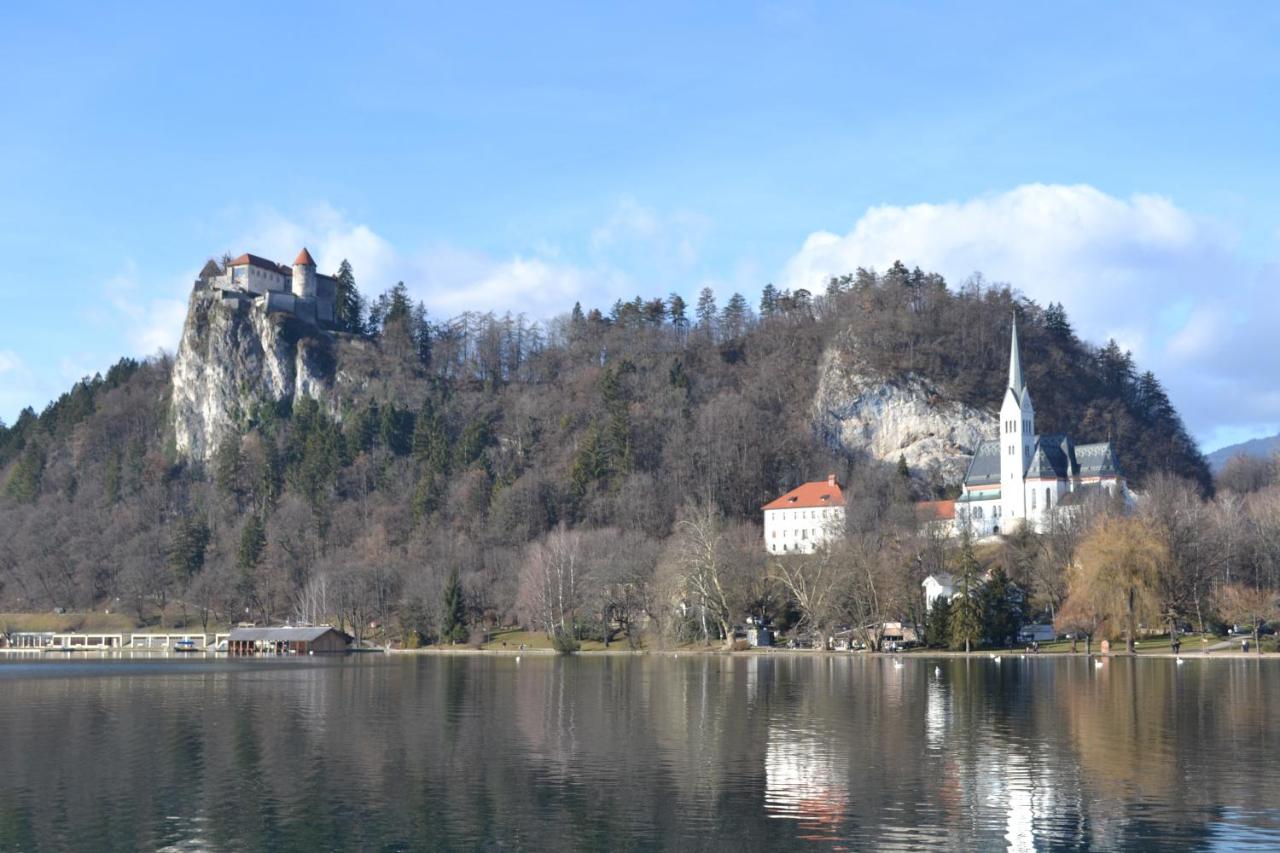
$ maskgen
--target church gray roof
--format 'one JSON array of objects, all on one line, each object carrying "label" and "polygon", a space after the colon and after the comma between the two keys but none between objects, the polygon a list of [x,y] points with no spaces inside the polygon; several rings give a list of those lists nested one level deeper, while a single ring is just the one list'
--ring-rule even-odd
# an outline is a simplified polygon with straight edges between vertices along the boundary
[{"label": "church gray roof", "polygon": [[1045,435],[1037,436],[1025,475],[1030,478],[1064,478],[1073,475],[1076,468],[1073,457],[1073,444],[1067,435]]},{"label": "church gray roof", "polygon": [[1021,366],[1015,314],[1012,325],[1010,362],[1008,386],[1014,393],[1016,398],[1021,402],[1026,391],[1025,382]]},{"label": "church gray roof", "polygon": [[[1026,477],[1057,479],[1072,477],[1120,477],[1113,446],[1108,442],[1077,445],[1065,434],[1038,435],[1027,463]],[[986,439],[978,447],[966,473],[964,484],[969,487],[1000,485],[1000,462],[999,441]]]},{"label": "church gray roof", "polygon": [[1119,476],[1119,467],[1116,461],[1114,449],[1110,442],[1097,443],[1075,446],[1075,453],[1078,475],[1084,477],[1110,477]]},{"label": "church gray roof", "polygon": [[984,440],[978,446],[966,472],[964,484],[968,486],[999,485],[1000,481],[1000,461],[999,442],[995,440]]}]

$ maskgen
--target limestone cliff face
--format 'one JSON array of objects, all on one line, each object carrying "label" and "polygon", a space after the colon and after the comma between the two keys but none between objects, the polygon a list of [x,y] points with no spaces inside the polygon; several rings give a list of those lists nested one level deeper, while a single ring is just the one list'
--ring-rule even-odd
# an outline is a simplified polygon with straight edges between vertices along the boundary
[{"label": "limestone cliff face", "polygon": [[950,485],[959,483],[980,440],[995,437],[997,415],[942,398],[936,388],[918,376],[911,375],[890,381],[873,378],[862,372],[842,348],[832,347],[823,355],[819,367],[819,381],[813,405],[814,426],[826,441],[847,451],[866,453],[885,462],[896,463],[902,455],[914,475],[926,480]]},{"label": "limestone cliff face", "polygon": [[192,294],[173,373],[172,419],[177,450],[186,459],[201,462],[208,461],[224,438],[243,429],[259,404],[308,397],[328,403],[334,370],[333,342],[319,330],[285,314],[268,314],[261,301],[222,299],[218,292],[197,287]]}]

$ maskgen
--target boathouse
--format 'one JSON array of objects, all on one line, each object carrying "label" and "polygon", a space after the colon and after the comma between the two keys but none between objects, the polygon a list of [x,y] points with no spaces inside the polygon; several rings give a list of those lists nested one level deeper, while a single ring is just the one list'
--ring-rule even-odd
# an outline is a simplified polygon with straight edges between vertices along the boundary
[{"label": "boathouse", "polygon": [[232,630],[227,639],[227,652],[232,655],[272,655],[338,653],[347,651],[352,641],[351,636],[330,626],[306,627],[238,628]]}]

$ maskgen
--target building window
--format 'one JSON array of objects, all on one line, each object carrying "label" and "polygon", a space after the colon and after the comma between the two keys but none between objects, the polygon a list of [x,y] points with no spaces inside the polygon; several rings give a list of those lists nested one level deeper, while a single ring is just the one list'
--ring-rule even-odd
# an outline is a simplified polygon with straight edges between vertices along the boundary
[{"label": "building window", "polygon": [[1050,508],[1051,504],[1051,494],[1050,490],[1047,486],[1045,492],[1045,499],[1044,503],[1046,509]]},{"label": "building window", "polygon": [[1034,510],[1036,507],[1036,492],[1033,490],[1031,494],[1031,508]]}]

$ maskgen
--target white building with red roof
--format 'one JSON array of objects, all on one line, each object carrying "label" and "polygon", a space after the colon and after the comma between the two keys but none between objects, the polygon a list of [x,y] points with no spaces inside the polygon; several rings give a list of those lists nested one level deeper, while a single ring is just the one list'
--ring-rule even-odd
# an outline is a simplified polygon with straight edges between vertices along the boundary
[{"label": "white building with red roof", "polygon": [[811,554],[826,542],[839,538],[843,531],[845,518],[844,496],[834,474],[825,480],[804,483],[763,506],[765,547],[770,554]]}]

